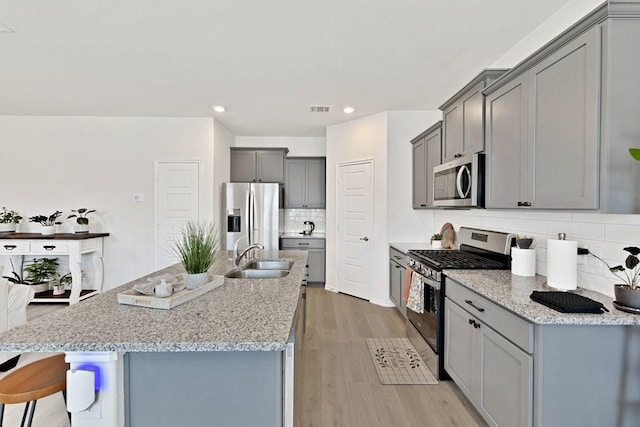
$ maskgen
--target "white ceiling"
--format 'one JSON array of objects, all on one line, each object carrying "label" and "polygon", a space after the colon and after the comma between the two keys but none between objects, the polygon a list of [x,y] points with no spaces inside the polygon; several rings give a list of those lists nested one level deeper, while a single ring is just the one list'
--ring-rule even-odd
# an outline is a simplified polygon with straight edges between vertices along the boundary
[{"label": "white ceiling", "polygon": [[[569,0],[224,0],[113,0],[109,1],[55,0],[0,0],[0,23],[16,32],[0,34],[0,115],[188,116],[217,118],[237,136],[324,136],[325,126],[387,110],[433,110],[481,70],[491,64]],[[333,111],[327,114],[310,114],[309,104],[331,104]],[[225,105],[229,111],[220,115],[210,109],[213,104]],[[346,104],[357,108],[350,117],[341,112]]]}]

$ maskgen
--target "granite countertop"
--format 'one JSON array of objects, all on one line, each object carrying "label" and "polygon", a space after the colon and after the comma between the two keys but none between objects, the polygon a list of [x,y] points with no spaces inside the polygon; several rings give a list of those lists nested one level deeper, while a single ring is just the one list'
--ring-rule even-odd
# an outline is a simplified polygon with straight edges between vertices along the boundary
[{"label": "granite countertop", "polygon": [[406,255],[409,250],[420,250],[433,249],[430,242],[390,242],[389,245],[399,251]]},{"label": "granite countertop", "polygon": [[307,236],[300,234],[300,232],[285,232],[280,234],[280,238],[292,238],[313,239],[325,239],[326,235],[324,232],[316,232],[314,231],[311,235],[307,235]]},{"label": "granite countertop", "polygon": [[495,303],[506,308],[524,319],[537,324],[546,325],[640,325],[640,315],[623,312],[613,307],[611,298],[599,293],[579,288],[573,292],[600,302],[608,309],[609,313],[596,314],[562,313],[549,308],[530,299],[531,291],[551,291],[556,290],[546,285],[546,276],[527,277],[512,275],[509,270],[445,270],[445,275]]},{"label": "granite countertop", "polygon": [[[177,264],[47,315],[35,319],[0,335],[0,351],[62,352],[67,351],[179,352],[184,351],[282,351],[286,347],[298,301],[301,283],[306,273],[307,252],[292,250],[280,251],[256,251],[257,258],[268,259],[280,258],[295,261],[290,274],[282,279],[224,279],[224,284],[200,297],[169,310],[155,309],[118,304],[116,293],[131,289],[136,282],[145,282],[147,278],[167,273],[176,274],[185,272],[182,265]],[[222,251],[220,259],[209,270],[210,274],[223,275],[233,268],[230,258],[231,252]]]}]

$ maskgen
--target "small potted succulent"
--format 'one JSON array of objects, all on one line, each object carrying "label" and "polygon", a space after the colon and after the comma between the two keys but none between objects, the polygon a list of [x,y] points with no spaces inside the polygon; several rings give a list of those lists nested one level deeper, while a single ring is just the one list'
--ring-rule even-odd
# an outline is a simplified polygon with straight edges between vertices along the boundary
[{"label": "small potted succulent", "polygon": [[94,209],[80,208],[75,210],[70,210],[74,213],[68,216],[67,219],[76,218],[76,223],[74,226],[74,233],[89,233],[89,220],[86,216],[97,211]]},{"label": "small potted succulent", "polygon": [[640,259],[637,257],[640,253],[640,248],[636,247],[625,247],[624,250],[629,254],[625,260],[624,266],[620,265],[612,267],[605,261],[594,254],[591,254],[604,263],[608,268],[610,272],[624,283],[614,285],[614,290],[616,302],[622,306],[629,308],[640,310]]},{"label": "small potted succulent", "polygon": [[17,224],[23,219],[16,211],[11,210],[7,210],[4,206],[0,212],[0,233],[11,233],[16,231]]},{"label": "small potted succulent", "polygon": [[38,215],[30,217],[28,221],[33,222],[40,223],[42,226],[41,235],[51,235],[55,234],[55,226],[63,223],[61,221],[57,221],[58,217],[63,213],[59,211],[55,211],[54,213],[48,216],[42,215]]},{"label": "small potted succulent", "polygon": [[431,240],[431,246],[434,248],[442,248],[442,234],[438,233],[436,233],[432,235]]}]

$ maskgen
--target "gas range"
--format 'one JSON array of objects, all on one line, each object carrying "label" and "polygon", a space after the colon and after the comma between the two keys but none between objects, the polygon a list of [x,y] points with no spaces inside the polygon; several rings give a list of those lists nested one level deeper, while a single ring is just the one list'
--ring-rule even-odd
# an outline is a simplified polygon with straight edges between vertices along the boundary
[{"label": "gas range", "polygon": [[448,376],[444,369],[444,309],[446,289],[442,277],[442,271],[448,269],[510,269],[510,249],[515,243],[514,236],[508,233],[462,227],[458,233],[458,238],[460,245],[458,250],[408,250],[409,261],[408,265],[414,274],[418,275],[420,281],[424,287],[424,313],[415,312],[407,307],[407,316],[409,320],[431,347],[436,355],[437,363],[436,377],[447,380]]}]

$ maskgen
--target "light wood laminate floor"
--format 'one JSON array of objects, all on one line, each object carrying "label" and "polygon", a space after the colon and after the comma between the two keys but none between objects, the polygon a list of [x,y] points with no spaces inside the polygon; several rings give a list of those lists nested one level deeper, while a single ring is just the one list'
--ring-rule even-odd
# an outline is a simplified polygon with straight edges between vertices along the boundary
[{"label": "light wood laminate floor", "polygon": [[[307,300],[307,328],[304,342],[303,369],[303,381],[301,426],[395,427],[410,426],[482,426],[486,425],[452,381],[442,381],[437,385],[382,385],[379,380],[365,341],[368,337],[407,337],[404,319],[395,309],[380,307],[360,299],[315,288],[309,288]],[[421,349],[416,344],[416,349],[422,354]]]},{"label": "light wood laminate floor", "polygon": [[[442,381],[437,385],[381,385],[368,351],[365,339],[371,337],[408,337],[404,319],[395,309],[380,307],[360,299],[324,290],[320,287],[309,287],[307,302],[307,329],[304,341],[303,368],[303,384],[301,396],[301,427],[337,426],[342,427],[404,427],[487,426],[452,381]],[[65,427],[69,426],[62,396],[58,394],[39,400],[34,419],[34,427]],[[32,319],[65,307],[57,304],[31,304],[28,308],[28,318]],[[19,425],[24,405],[7,405],[4,426]],[[50,354],[30,353],[22,355],[20,365],[28,363]],[[425,359],[429,354],[418,343],[413,343]]]}]

